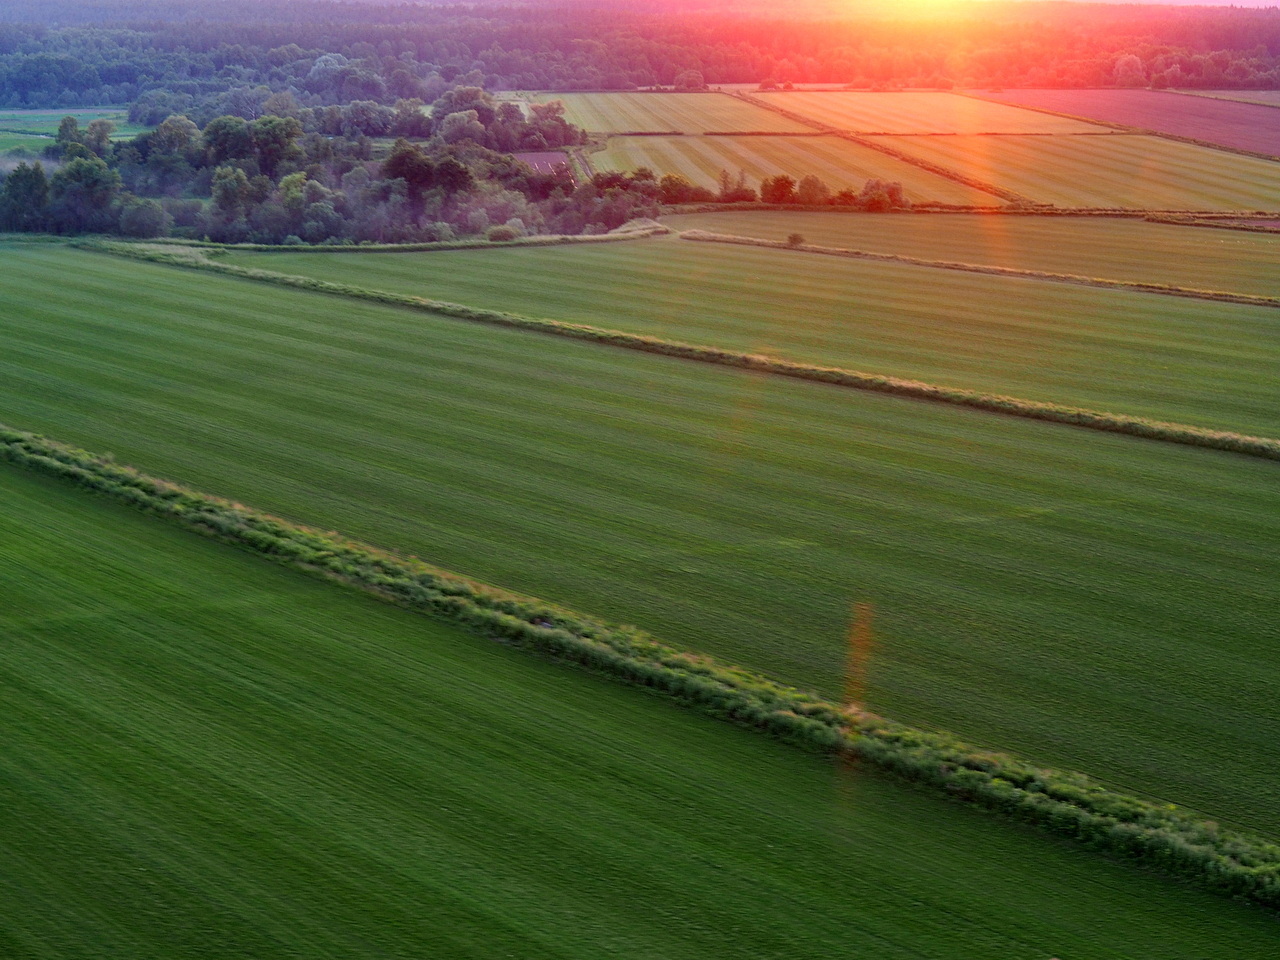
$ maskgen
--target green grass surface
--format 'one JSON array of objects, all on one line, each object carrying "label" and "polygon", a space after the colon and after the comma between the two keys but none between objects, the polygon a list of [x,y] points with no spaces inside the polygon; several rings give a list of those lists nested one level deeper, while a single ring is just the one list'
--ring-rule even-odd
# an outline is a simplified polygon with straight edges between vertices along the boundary
[{"label": "green grass surface", "polygon": [[[699,243],[671,238],[624,244],[415,254],[230,253],[227,262],[622,330],[1026,398],[1269,436],[1280,436],[1280,342],[1274,334],[1280,315],[1273,309],[891,263],[873,263],[791,251]],[[1199,230],[1208,245],[1220,231]]]},{"label": "green grass surface", "polygon": [[1143,283],[1155,283],[1260,296],[1280,296],[1280,235],[1186,227],[1132,220],[1090,217],[1072,218],[980,215],[918,216],[766,211],[730,211],[663,217],[663,222],[677,230],[698,229],[781,241],[799,231],[808,243],[915,257]]},{"label": "green grass surface", "polygon": [[878,630],[867,702],[881,713],[1086,773],[1272,834],[1280,834],[1280,806],[1272,774],[1280,757],[1280,720],[1275,711],[1280,494],[1273,463],[871,395],[441,319],[424,314],[55,248],[4,251],[0,420],[80,444],[207,491],[424,558],[467,575],[649,629],[672,642],[829,692],[839,690],[851,603],[874,602]]},{"label": "green grass surface", "polygon": [[995,196],[960,184],[878,151],[835,137],[610,137],[605,150],[590,155],[591,164],[598,170],[628,171],[647,166],[660,176],[669,173],[681,174],[694,183],[712,189],[718,188],[718,174],[724,169],[735,177],[745,171],[749,185],[758,189],[761,179],[785,173],[797,179],[812,174],[822,179],[835,191],[848,187],[859,189],[872,177],[901,182],[908,198],[914,202],[934,201],[955,204],[998,206],[1002,202]]},{"label": "green grass surface", "polygon": [[1018,137],[885,137],[880,141],[908,154],[1019,193],[1034,201],[1066,207],[1088,207],[1178,210],[1280,210],[1280,163],[1148,136],[1114,135],[1110,136]]},{"label": "green grass surface", "polygon": [[944,92],[766,92],[751,94],[762,101],[839,129],[867,133],[922,134],[967,134],[998,133],[1002,134],[1095,133],[1107,129],[1093,124],[984,101]]},{"label": "green grass surface", "polygon": [[595,133],[644,132],[679,132],[691,134],[710,132],[811,132],[812,128],[764,108],[718,93],[545,93],[535,96],[539,101],[560,100],[565,104],[565,118],[571,123]]},{"label": "green grass surface", "polygon": [[75,116],[82,131],[91,122],[98,119],[109,119],[116,127],[113,139],[130,138],[148,130],[148,126],[130,123],[127,111],[119,107],[102,107],[98,108],[70,108],[47,110],[17,110],[9,108],[0,109],[0,131],[12,133],[19,132],[52,136],[57,133],[62,119],[66,116]]},{"label": "green grass surface", "polygon": [[7,152],[20,147],[27,151],[33,159],[39,159],[45,147],[54,142],[47,136],[11,132],[4,130],[0,125],[0,152]]},{"label": "green grass surface", "polygon": [[4,583],[0,800],[11,828],[0,832],[1,953],[14,958],[377,957],[782,957],[855,953],[883,958],[1015,956],[1093,958],[1264,958],[1277,934],[1276,918],[1157,878],[861,772],[841,775],[827,762],[686,712],[642,693],[596,680],[278,568],[74,490],[3,467],[0,471],[0,583]]}]

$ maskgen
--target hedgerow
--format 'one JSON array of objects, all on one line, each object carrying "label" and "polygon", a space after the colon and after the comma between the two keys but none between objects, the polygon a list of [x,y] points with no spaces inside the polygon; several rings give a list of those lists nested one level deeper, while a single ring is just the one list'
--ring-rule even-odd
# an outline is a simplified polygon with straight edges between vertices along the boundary
[{"label": "hedgerow", "polygon": [[211,271],[262,282],[420,310],[471,321],[543,333],[634,350],[833,385],[929,401],[1151,439],[1280,460],[1280,439],[1268,438],[985,393],[845,369],[803,364],[782,359],[672,341],[582,324],[524,316],[310,278],[225,264],[202,256],[199,250],[174,251],[149,245],[96,240],[74,241],[75,246],[148,261]]},{"label": "hedgerow", "polygon": [[661,692],[703,712],[751,727],[807,749],[863,761],[902,779],[927,785],[952,797],[1173,874],[1190,877],[1210,888],[1272,908],[1280,907],[1280,846],[1199,818],[1180,809],[1112,791],[1077,773],[1040,768],[1008,755],[977,750],[947,734],[908,727],[851,706],[841,706],[742,669],[675,649],[634,628],[612,625],[537,600],[506,593],[330,533],[319,532],[149,476],[75,448],[0,426],[0,459],[59,478],[279,562],[366,591],[410,609],[458,623],[480,635]]},{"label": "hedgerow", "polygon": [[[287,246],[249,243],[237,244],[223,244],[215,242],[161,238],[146,241],[145,247],[168,246],[176,249],[189,248],[251,252],[316,253],[423,252],[461,250],[501,247],[550,246],[607,242],[636,239],[639,234],[634,230],[624,234],[614,233],[590,235],[539,235],[496,241],[480,238],[445,241],[393,244],[295,244]],[[643,235],[670,233],[668,228],[656,225],[643,232]],[[65,242],[65,238],[55,237],[56,242]]]}]

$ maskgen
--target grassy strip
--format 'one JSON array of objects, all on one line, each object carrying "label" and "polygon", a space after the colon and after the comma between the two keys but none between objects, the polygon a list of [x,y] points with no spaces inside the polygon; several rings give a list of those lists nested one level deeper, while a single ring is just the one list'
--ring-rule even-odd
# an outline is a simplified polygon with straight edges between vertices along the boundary
[{"label": "grassy strip", "polygon": [[79,247],[157,263],[189,267],[274,284],[432,312],[455,318],[538,332],[634,350],[833,385],[973,408],[985,411],[1182,444],[1280,460],[1280,440],[1009,397],[850,370],[798,363],[771,357],[678,342],[575,323],[524,316],[309,278],[241,267],[208,259],[199,249],[180,252],[133,244],[88,240],[75,243]]},{"label": "grassy strip", "polygon": [[640,230],[632,230],[596,235],[544,235],[524,237],[508,241],[489,241],[482,238],[416,243],[392,244],[300,244],[289,245],[244,243],[236,244],[224,244],[206,241],[164,238],[146,241],[145,245],[154,245],[254,252],[329,253],[409,252],[426,252],[490,248],[555,246],[588,243],[612,242],[668,233],[666,227],[654,226]]},{"label": "grassy strip", "polygon": [[[1149,215],[1144,218],[1155,223],[1161,223],[1179,226],[1193,226],[1247,232],[1276,234],[1280,232],[1280,227],[1249,223],[1245,220],[1228,221],[1204,217],[1165,215]],[[1275,219],[1279,214],[1263,214],[1265,219]]]},{"label": "grassy strip", "polygon": [[1177,809],[1110,791],[1075,773],[1041,769],[1005,755],[978,751],[945,734],[914,729],[851,707],[844,708],[746,671],[673,649],[632,628],[614,626],[533,600],[502,592],[331,534],[321,533],[151,477],[80,450],[33,435],[0,427],[0,458],[28,469],[60,478],[274,560],[370,592],[414,610],[450,620],[483,635],[670,695],[683,703],[809,749],[865,761],[896,776],[933,787],[952,796],[1107,851],[1132,857],[1170,873],[1192,877],[1210,888],[1274,908],[1280,907],[1280,847],[1196,818]]},{"label": "grassy strip", "polygon": [[962,174],[956,171],[913,156],[824,123],[813,120],[740,91],[733,96],[824,132],[877,151],[958,183],[993,195],[1012,203],[1033,204],[1028,198],[986,182]]},{"label": "grassy strip", "polygon": [[899,263],[965,272],[1069,283],[1092,287],[1127,290],[1264,307],[1280,307],[1280,297],[1259,296],[1218,291],[1201,290],[1165,284],[1116,280],[952,261],[933,260],[897,254],[878,253],[845,248],[839,248],[803,243],[797,244],[766,239],[715,233],[696,229],[681,232],[681,239],[788,250],[855,259]]}]

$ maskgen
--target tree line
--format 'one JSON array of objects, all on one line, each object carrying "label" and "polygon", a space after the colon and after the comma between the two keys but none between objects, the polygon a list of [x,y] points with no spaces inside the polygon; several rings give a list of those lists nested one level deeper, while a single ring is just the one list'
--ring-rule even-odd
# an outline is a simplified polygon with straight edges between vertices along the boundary
[{"label": "tree line", "polygon": [[624,89],[676,85],[681,74],[700,73],[708,83],[816,82],[865,86],[1087,86],[1280,87],[1280,9],[1111,7],[1104,5],[984,5],[980,14],[955,13],[937,22],[775,20],[766,17],[682,12],[669,4],[642,12],[588,4],[473,7],[225,0],[216,5],[145,0],[107,5],[65,0],[37,4],[15,0],[0,11],[0,42],[0,108],[45,108],[134,103],[136,117],[152,123],[179,112],[202,124],[224,113],[255,120],[272,94],[287,91],[309,108],[369,101],[385,106],[416,98],[432,103],[453,83],[495,89]]}]

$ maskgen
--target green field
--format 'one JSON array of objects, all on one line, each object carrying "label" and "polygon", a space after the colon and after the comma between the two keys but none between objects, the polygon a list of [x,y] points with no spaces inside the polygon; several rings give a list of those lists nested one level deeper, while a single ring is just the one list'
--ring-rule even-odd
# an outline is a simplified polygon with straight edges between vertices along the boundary
[{"label": "green field", "polygon": [[18,829],[0,832],[1,953],[17,958],[373,957],[785,957],[802,946],[818,955],[867,950],[879,958],[1067,955],[1078,958],[1266,957],[1276,919],[1155,878],[865,773],[841,777],[828,763],[626,689],[555,666],[279,568],[73,490],[0,466],[0,539],[24,549],[0,551],[0,583],[4,583],[0,803]]},{"label": "green field", "polygon": [[886,253],[905,256],[1142,283],[1153,283],[1258,296],[1280,297],[1280,235],[1176,226],[1132,219],[1039,217],[1035,216],[848,214],[835,212],[727,211],[663,217],[663,222],[676,230],[700,229],[718,233],[783,240],[797,231],[811,244]]},{"label": "green field", "polygon": [[761,132],[780,133],[811,132],[811,128],[764,108],[718,93],[546,93],[536,95],[540,101],[559,100],[565,104],[565,117],[569,122],[595,133],[652,132],[680,132],[688,134],[701,134],[707,132]]},{"label": "green field", "polygon": [[116,125],[115,139],[131,138],[149,129],[143,125],[130,123],[126,110],[119,107],[103,107],[99,108],[74,108],[30,110],[0,109],[0,133],[22,133],[52,137],[57,133],[62,119],[67,116],[74,116],[82,129],[95,119],[108,119]]},{"label": "green field", "polygon": [[1026,398],[1280,437],[1280,349],[1275,308],[1247,306],[890,263],[873,263],[805,253],[664,239],[623,244],[406,254],[230,253],[225,258],[233,263],[658,336]]},{"label": "green field", "polygon": [[914,202],[937,201],[942,203],[999,206],[1002,202],[997,197],[957,183],[881,152],[834,137],[611,137],[604,150],[590,155],[591,165],[600,170],[628,171],[647,166],[660,176],[669,173],[681,174],[694,183],[712,189],[717,188],[719,171],[725,170],[735,177],[745,171],[749,186],[757,187],[763,178],[785,173],[797,179],[812,174],[822,179],[835,191],[848,187],[860,189],[870,177],[902,182],[907,197]]},{"label": "green field", "polygon": [[1280,164],[1274,162],[1150,136],[1110,135],[1106,136],[1022,137],[884,137],[878,141],[908,154],[1013,191],[1035,201],[1061,206],[1175,210],[1280,210]]},{"label": "green field", "polygon": [[48,136],[9,132],[0,127],[0,152],[7,152],[19,148],[24,149],[27,153],[38,156],[46,147],[54,142]]},{"label": "green field", "polygon": [[851,603],[874,602],[878,627],[868,703],[885,714],[1074,769],[1277,836],[1280,814],[1272,773],[1280,759],[1280,720],[1275,709],[1280,494],[1273,463],[867,394],[442,319],[419,313],[46,246],[4,251],[0,420],[113,454],[144,469],[284,515],[419,556],[468,575],[652,630],[668,640],[829,692],[838,688]]},{"label": "green field", "polygon": [[838,129],[866,133],[921,134],[1062,134],[1103,132],[1106,127],[944,92],[777,92],[752,94],[762,101]]}]

